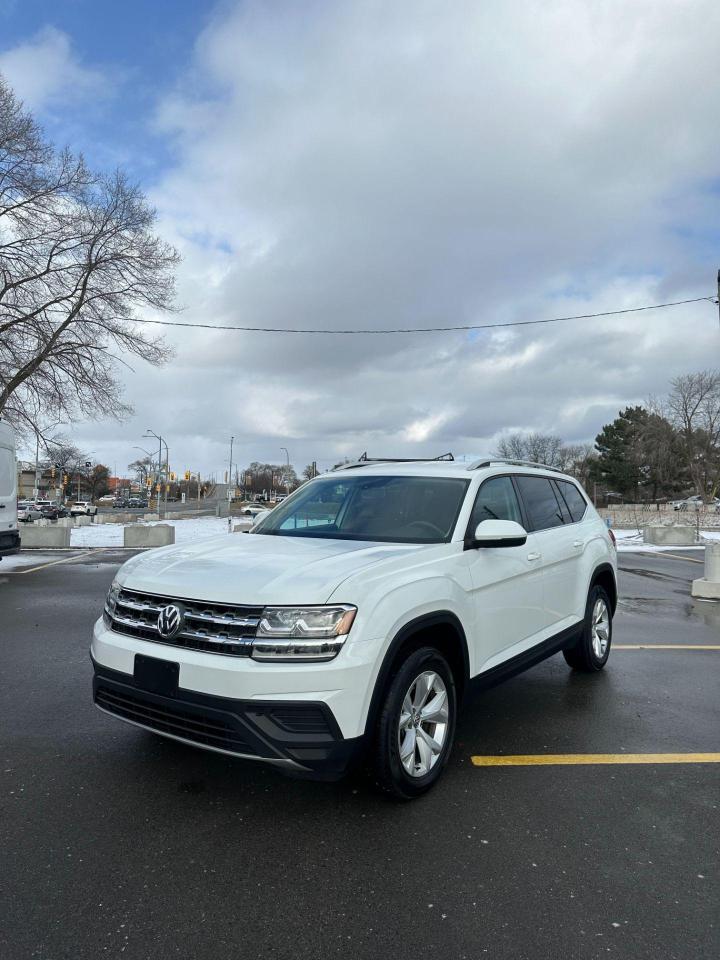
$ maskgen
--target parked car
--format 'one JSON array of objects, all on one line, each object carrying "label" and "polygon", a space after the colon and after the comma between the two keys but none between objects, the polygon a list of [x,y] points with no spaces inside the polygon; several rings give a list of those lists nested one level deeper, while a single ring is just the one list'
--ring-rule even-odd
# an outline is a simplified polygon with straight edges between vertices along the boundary
[{"label": "parked car", "polygon": [[115,499],[114,495],[110,494],[107,494],[100,497],[96,503],[105,505],[114,503]]},{"label": "parked car", "polygon": [[42,518],[43,514],[41,508],[31,501],[24,501],[17,504],[17,519],[21,522],[28,522]]},{"label": "parked car", "polygon": [[47,502],[39,505],[43,519],[57,520],[60,515],[60,508],[56,504]]},{"label": "parked car", "polygon": [[112,503],[113,509],[125,509],[128,505],[129,502],[127,498],[119,497],[115,497]]},{"label": "parked car", "polygon": [[97,515],[98,509],[91,501],[77,501],[70,506],[70,516],[93,516]]},{"label": "parked car", "polygon": [[717,508],[720,502],[717,498],[705,498],[699,495],[695,495],[684,499],[675,501],[672,504],[675,511],[700,510],[704,507],[708,508]]},{"label": "parked car", "polygon": [[240,512],[240,516],[257,517],[270,512],[265,506],[257,505],[253,505],[243,508]]},{"label": "parked car", "polygon": [[492,684],[560,651],[571,668],[597,674],[609,660],[617,595],[617,559],[613,536],[575,480],[554,470],[484,459],[469,465],[444,461],[405,463],[359,462],[309,481],[244,535],[219,537],[138,554],[120,568],[93,634],[94,698],[98,708],[139,726],[203,748],[270,763],[295,774],[333,779],[364,757],[382,788],[399,798],[417,797],[437,782],[452,750],[458,708],[468,684]]},{"label": "parked car", "polygon": [[127,502],[127,507],[133,509],[145,509],[148,507],[148,503],[147,499],[139,497],[131,497]]}]

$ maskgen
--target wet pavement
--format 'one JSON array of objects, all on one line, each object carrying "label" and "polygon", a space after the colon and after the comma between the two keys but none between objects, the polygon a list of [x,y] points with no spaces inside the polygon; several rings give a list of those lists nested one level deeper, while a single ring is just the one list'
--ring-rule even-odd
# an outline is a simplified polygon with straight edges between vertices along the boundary
[{"label": "wet pavement", "polygon": [[[471,695],[460,720],[456,747],[445,778],[421,801],[401,806],[376,795],[360,774],[337,785],[284,780],[277,772],[168,742],[98,713],[91,703],[88,643],[93,621],[124,552],[104,549],[56,565],[59,554],[25,569],[0,568],[0,701],[2,897],[0,901],[0,955],[5,960],[224,958],[421,958],[434,956],[541,960],[603,957],[693,960],[720,957],[718,928],[720,764],[474,767],[469,757],[483,754],[708,753],[720,751],[718,696],[720,651],[691,648],[720,645],[720,605],[690,600],[690,580],[702,575],[701,554],[621,554],[621,594],[609,667],[597,677],[573,674],[559,655],[494,690]],[[625,646],[656,644],[688,649],[621,649]]]}]

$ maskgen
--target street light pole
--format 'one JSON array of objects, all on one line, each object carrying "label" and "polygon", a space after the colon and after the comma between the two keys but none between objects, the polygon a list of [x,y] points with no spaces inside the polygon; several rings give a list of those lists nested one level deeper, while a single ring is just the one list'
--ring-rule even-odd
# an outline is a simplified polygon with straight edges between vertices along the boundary
[{"label": "street light pole", "polygon": [[[158,478],[158,486],[160,486],[160,480],[162,473],[162,446],[165,445],[166,458],[165,467],[165,514],[167,511],[167,478],[169,467],[169,452],[167,443],[164,439],[149,428],[147,428],[147,433],[158,439],[159,443]],[[157,495],[157,505],[158,515],[160,512],[161,492],[158,488]]]},{"label": "street light pole", "polygon": [[[232,468],[233,448],[234,436],[231,436],[230,444],[230,448],[229,471],[228,478],[229,482],[228,487],[228,494],[232,485]],[[230,500],[230,497],[227,498]]]},{"label": "street light pole", "polygon": [[279,448],[285,452],[286,458],[287,471],[285,477],[286,494],[289,494],[289,477],[290,461],[288,449],[284,447]]}]

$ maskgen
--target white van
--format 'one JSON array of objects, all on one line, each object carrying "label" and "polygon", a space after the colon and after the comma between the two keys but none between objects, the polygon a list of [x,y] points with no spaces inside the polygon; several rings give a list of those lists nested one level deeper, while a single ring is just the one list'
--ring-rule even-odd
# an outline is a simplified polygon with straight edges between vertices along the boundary
[{"label": "white van", "polygon": [[20,548],[20,539],[18,527],[17,506],[17,471],[14,435],[8,424],[0,422],[0,557],[19,552]]}]

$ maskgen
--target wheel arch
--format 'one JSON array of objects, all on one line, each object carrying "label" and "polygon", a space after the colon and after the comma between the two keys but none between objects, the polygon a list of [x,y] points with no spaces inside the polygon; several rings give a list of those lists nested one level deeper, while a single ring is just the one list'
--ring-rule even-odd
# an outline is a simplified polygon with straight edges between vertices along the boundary
[{"label": "wheel arch", "polygon": [[602,563],[593,570],[589,586],[589,590],[598,585],[602,586],[606,591],[611,601],[612,613],[614,616],[616,610],[618,597],[616,574],[611,564],[607,563]]},{"label": "wheel arch", "polygon": [[467,686],[470,674],[469,651],[464,629],[457,615],[448,610],[441,610],[414,618],[397,631],[386,651],[375,682],[365,725],[366,735],[373,730],[381,704],[383,695],[402,660],[415,650],[427,645],[435,646],[447,659],[453,673],[459,704]]}]

